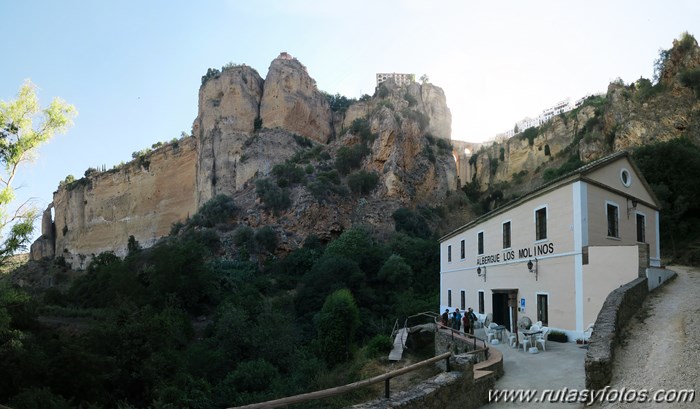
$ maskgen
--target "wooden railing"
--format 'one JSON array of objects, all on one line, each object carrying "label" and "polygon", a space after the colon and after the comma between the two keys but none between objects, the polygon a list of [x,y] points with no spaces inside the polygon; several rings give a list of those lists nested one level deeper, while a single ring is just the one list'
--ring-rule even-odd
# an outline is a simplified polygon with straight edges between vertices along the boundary
[{"label": "wooden railing", "polygon": [[383,381],[385,384],[385,397],[390,398],[390,380],[393,378],[442,360],[446,360],[446,371],[450,371],[449,359],[452,354],[450,351],[442,354],[406,367],[364,380],[341,386],[327,389],[264,402],[231,408],[228,409],[260,409],[275,408],[308,401],[321,399],[339,395],[378,383]]},{"label": "wooden railing", "polygon": [[468,343],[470,339],[471,341],[473,350],[471,352],[477,353],[484,352],[487,360],[489,356],[489,349],[487,341],[468,333],[446,326],[437,321],[435,323],[438,329],[446,330],[450,332],[453,342],[456,336],[464,338],[464,341]]}]

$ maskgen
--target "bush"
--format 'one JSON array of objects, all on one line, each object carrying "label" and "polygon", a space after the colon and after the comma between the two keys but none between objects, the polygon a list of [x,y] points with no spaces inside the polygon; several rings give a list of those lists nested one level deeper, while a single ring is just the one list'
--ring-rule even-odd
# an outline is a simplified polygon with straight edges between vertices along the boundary
[{"label": "bush", "polygon": [[559,331],[553,330],[548,333],[547,339],[550,341],[564,343],[568,342],[568,336],[564,333]]},{"label": "bush", "polygon": [[680,78],[682,84],[693,89],[697,98],[700,98],[700,69],[694,69],[692,70],[687,70],[682,72]]},{"label": "bush", "polygon": [[368,358],[373,358],[382,355],[388,354],[391,350],[393,346],[393,342],[389,336],[379,334],[373,337],[367,345],[365,350]]},{"label": "bush", "polygon": [[344,146],[338,149],[336,156],[335,165],[336,168],[341,174],[346,175],[353,169],[359,168],[366,153],[366,148],[361,145],[354,145],[350,147]]},{"label": "bush", "polygon": [[420,214],[406,208],[399,208],[391,215],[395,222],[395,230],[398,232],[403,232],[411,236],[426,238],[430,237],[432,234],[424,217]]},{"label": "bush", "polygon": [[218,224],[227,222],[230,218],[234,216],[237,210],[232,198],[230,196],[219,194],[205,203],[191,219],[191,225],[203,227],[213,227]]},{"label": "bush", "polygon": [[288,191],[272,183],[270,179],[258,179],[256,182],[256,194],[260,197],[264,204],[265,208],[270,209],[276,212],[288,208],[291,203]]},{"label": "bush", "polygon": [[318,335],[321,357],[331,366],[348,361],[351,357],[352,347],[354,343],[355,333],[360,324],[359,315],[359,311],[352,293],[347,289],[341,289],[328,296],[319,315],[318,326]]},{"label": "bush", "polygon": [[411,107],[415,106],[418,102],[415,97],[414,97],[408,92],[407,91],[404,95],[404,99],[408,102],[408,106]]},{"label": "bush", "polygon": [[245,249],[249,251],[252,250],[255,235],[253,229],[247,225],[241,225],[234,230],[232,238],[235,245],[240,248]]},{"label": "bush", "polygon": [[264,226],[256,231],[254,236],[255,240],[259,247],[260,247],[271,253],[273,253],[276,249],[278,242],[277,236],[274,230],[269,226]]},{"label": "bush", "polygon": [[539,132],[539,128],[537,127],[530,127],[525,130],[522,134],[521,139],[527,139],[530,146],[534,146],[534,140],[537,136]]},{"label": "bush", "polygon": [[371,191],[375,189],[378,183],[379,177],[376,173],[372,172],[367,172],[361,169],[360,171],[350,175],[348,178],[348,186],[352,192],[361,195],[370,193]]},{"label": "bush", "polygon": [[292,163],[288,162],[282,164],[276,164],[272,169],[272,174],[278,178],[278,185],[283,186],[287,184],[282,181],[286,181],[291,184],[304,182],[306,179],[305,172],[303,168]]}]

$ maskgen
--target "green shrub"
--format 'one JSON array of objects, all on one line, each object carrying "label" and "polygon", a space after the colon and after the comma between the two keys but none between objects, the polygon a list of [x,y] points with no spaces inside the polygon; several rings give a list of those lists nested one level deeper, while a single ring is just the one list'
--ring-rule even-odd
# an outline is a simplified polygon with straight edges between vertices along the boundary
[{"label": "green shrub", "polygon": [[288,184],[303,183],[306,179],[305,172],[303,168],[294,164],[290,162],[286,162],[283,164],[276,164],[272,169],[272,174],[277,177],[279,186],[285,186]]},{"label": "green shrub", "polygon": [[351,358],[352,348],[354,344],[355,333],[360,324],[359,315],[359,311],[352,293],[347,289],[340,289],[328,296],[319,315],[318,324],[318,337],[321,356],[331,367],[343,362],[347,361]]},{"label": "green shrub", "polygon": [[269,226],[264,226],[256,231],[254,237],[255,241],[261,249],[262,248],[271,253],[273,253],[276,249],[278,242],[277,236],[273,228]]},{"label": "green shrub", "polygon": [[403,232],[409,235],[422,238],[429,238],[432,234],[425,218],[421,214],[406,208],[399,208],[391,215],[395,222],[395,230],[398,232]]},{"label": "green shrub", "polygon": [[253,247],[255,233],[251,227],[247,225],[241,225],[236,228],[233,233],[232,238],[234,243],[237,247],[251,251]]},{"label": "green shrub", "polygon": [[361,195],[370,193],[376,187],[378,183],[379,177],[376,173],[361,170],[357,172],[352,174],[348,178],[348,186],[352,192]]},{"label": "green shrub", "polygon": [[263,125],[263,121],[261,117],[260,118],[259,116],[254,119],[254,132],[257,132],[261,130]]},{"label": "green shrub", "polygon": [[366,148],[362,145],[354,145],[350,147],[344,146],[338,149],[336,154],[335,167],[342,175],[349,174],[350,170],[359,168],[361,166],[362,160],[366,153]]},{"label": "green shrub", "polygon": [[568,337],[566,333],[559,331],[553,330],[548,333],[547,339],[550,341],[564,343],[568,342]]},{"label": "green shrub", "polygon": [[313,165],[309,164],[304,169],[306,174],[308,175],[313,174],[314,170],[314,169]]},{"label": "green shrub", "polygon": [[367,358],[372,358],[383,355],[387,355],[391,350],[393,346],[393,342],[389,336],[380,334],[372,338],[367,345],[365,350]]},{"label": "green shrub", "polygon": [[190,222],[191,226],[209,227],[213,227],[218,224],[227,222],[232,217],[236,214],[237,209],[231,197],[223,194],[219,194],[202,205],[202,206],[196,214],[191,217]]},{"label": "green shrub", "polygon": [[700,68],[697,69],[682,71],[680,78],[682,84],[693,89],[697,98],[700,98]]},{"label": "green shrub", "polygon": [[527,139],[530,146],[534,146],[534,140],[537,136],[539,132],[539,128],[537,127],[530,127],[525,130],[521,135],[521,139]]},{"label": "green shrub", "polygon": [[291,203],[288,191],[274,184],[270,179],[265,178],[256,180],[256,193],[261,199],[265,207],[274,211],[277,212],[288,208]]},{"label": "green shrub", "polygon": [[423,150],[423,152],[424,154],[431,163],[435,163],[436,161],[436,157],[431,146],[428,146],[426,145]]},{"label": "green shrub", "polygon": [[437,146],[441,153],[450,153],[452,152],[453,148],[452,144],[447,140],[442,138],[437,138],[436,142]]},{"label": "green shrub", "polygon": [[388,95],[389,97],[389,92],[388,88],[384,85],[382,83],[377,90],[377,94],[379,98],[386,98]]},{"label": "green shrub", "polygon": [[418,102],[415,97],[414,97],[408,92],[407,91],[404,95],[404,99],[408,102],[408,106],[411,107],[415,106]]}]

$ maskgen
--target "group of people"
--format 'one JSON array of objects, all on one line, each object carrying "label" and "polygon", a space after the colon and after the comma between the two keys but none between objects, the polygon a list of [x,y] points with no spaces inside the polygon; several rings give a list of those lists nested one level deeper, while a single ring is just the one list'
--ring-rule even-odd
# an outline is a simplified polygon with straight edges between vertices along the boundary
[{"label": "group of people", "polygon": [[450,317],[449,309],[445,310],[441,317],[442,325],[452,328],[459,331],[463,326],[463,332],[468,333],[473,335],[474,331],[475,323],[477,321],[477,317],[471,307],[462,315],[457,307]]}]

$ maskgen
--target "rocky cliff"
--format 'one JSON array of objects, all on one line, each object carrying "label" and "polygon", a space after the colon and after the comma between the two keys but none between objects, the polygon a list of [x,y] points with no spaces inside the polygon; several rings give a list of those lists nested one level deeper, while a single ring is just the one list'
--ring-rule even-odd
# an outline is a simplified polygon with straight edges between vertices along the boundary
[{"label": "rocky cliff", "polygon": [[195,200],[195,181],[196,141],[189,137],[161,147],[125,165],[106,172],[97,172],[84,178],[68,183],[62,183],[53,196],[54,221],[50,222],[50,208],[45,211],[41,237],[37,243],[55,243],[52,249],[43,244],[37,253],[32,252],[32,258],[63,256],[73,268],[84,268],[93,256],[105,251],[111,251],[120,256],[125,256],[129,236],[133,236],[142,246],[150,246],[159,238],[169,233],[173,223],[185,219],[196,211]]},{"label": "rocky cliff", "polygon": [[659,64],[659,81],[655,84],[643,78],[627,85],[620,80],[610,84],[605,95],[590,98],[574,110],[561,114],[539,127],[521,133],[507,140],[484,145],[472,144],[462,145],[477,148],[465,153],[461,150],[455,151],[461,184],[474,182],[481,191],[497,189],[514,180],[518,182],[507,186],[508,193],[519,194],[542,182],[543,170],[557,167],[574,158],[586,163],[613,152],[681,137],[687,137],[700,143],[700,100],[686,78],[688,74],[700,70],[700,49],[694,37],[684,35],[681,40],[675,40],[671,49],[662,52]]},{"label": "rocky cliff", "polygon": [[[358,223],[373,226],[379,230],[393,230],[392,213],[400,207],[437,206],[458,186],[450,141],[451,118],[443,91],[432,84],[412,84],[400,87],[391,82],[383,84],[374,96],[353,102],[341,110],[331,111],[329,102],[300,62],[283,52],[271,64],[265,80],[252,68],[244,65],[229,65],[220,70],[210,69],[203,78],[199,93],[199,110],[192,129],[192,136],[162,147],[114,170],[93,173],[80,180],[62,184],[54,195],[52,220],[50,208],[45,214],[46,221],[42,237],[32,246],[32,258],[63,256],[75,268],[84,268],[93,256],[106,250],[125,255],[129,236],[133,236],[143,246],[149,246],[170,231],[172,224],[183,221],[209,200],[220,194],[231,195],[240,211],[231,223],[273,227],[280,238],[279,251],[296,248],[310,233],[324,239],[331,239],[350,226]],[[285,207],[273,209],[256,187],[256,182],[262,182],[289,201]],[[292,180],[284,172],[297,172]]]}]

